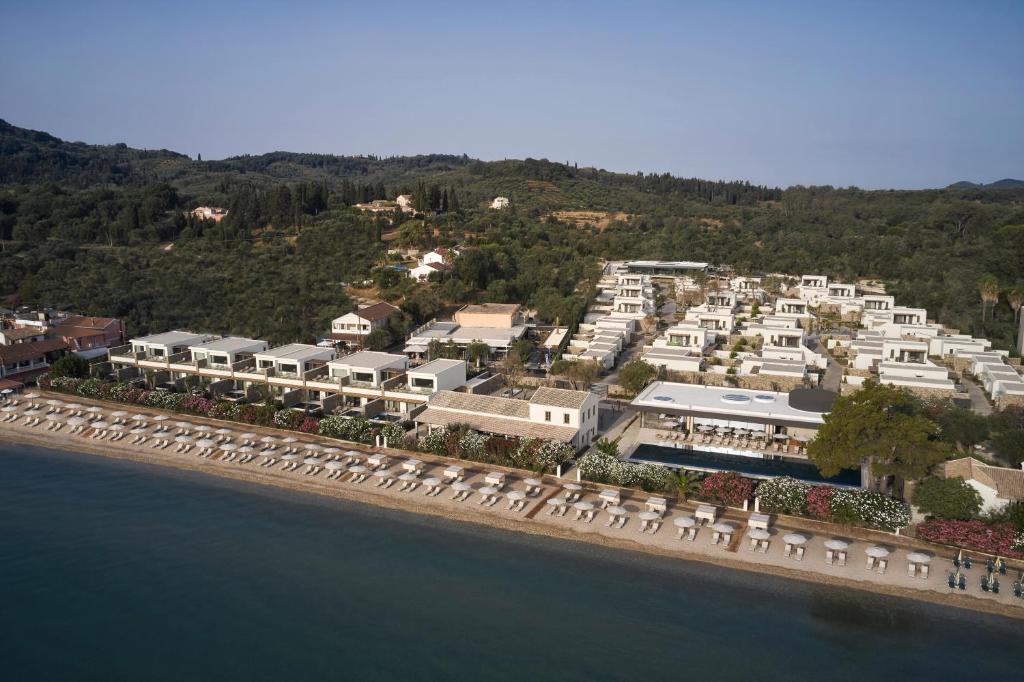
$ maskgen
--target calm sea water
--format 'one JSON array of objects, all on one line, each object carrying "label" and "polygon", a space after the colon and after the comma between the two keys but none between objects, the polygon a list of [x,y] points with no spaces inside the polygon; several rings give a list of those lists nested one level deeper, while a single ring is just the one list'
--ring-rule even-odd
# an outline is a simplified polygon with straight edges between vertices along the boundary
[{"label": "calm sea water", "polygon": [[729,570],[496,531],[103,458],[0,444],[0,678],[7,680],[336,680],[793,679],[948,679],[994,675],[1013,680],[1020,671],[1023,627],[1016,621]]}]

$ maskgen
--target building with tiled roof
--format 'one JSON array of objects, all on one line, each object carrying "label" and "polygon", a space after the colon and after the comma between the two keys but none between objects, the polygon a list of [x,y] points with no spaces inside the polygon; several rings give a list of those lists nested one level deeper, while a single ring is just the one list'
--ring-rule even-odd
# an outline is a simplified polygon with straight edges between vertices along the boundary
[{"label": "building with tiled roof", "polygon": [[385,302],[379,302],[369,305],[360,307],[332,321],[331,332],[329,336],[332,341],[361,344],[369,334],[378,329],[386,328],[388,320],[391,314],[400,311],[397,307]]},{"label": "building with tiled roof", "polygon": [[1001,508],[1010,502],[1024,499],[1024,470],[990,465],[970,457],[948,461],[939,465],[939,475],[943,478],[961,478],[978,491],[984,501],[982,511],[993,511]]}]

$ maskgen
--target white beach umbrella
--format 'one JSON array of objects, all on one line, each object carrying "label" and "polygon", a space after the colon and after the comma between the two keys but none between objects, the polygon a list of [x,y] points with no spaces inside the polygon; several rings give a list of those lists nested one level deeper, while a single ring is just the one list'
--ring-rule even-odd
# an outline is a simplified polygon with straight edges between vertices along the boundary
[{"label": "white beach umbrella", "polygon": [[833,538],[824,542],[824,546],[828,549],[835,551],[842,551],[848,549],[849,545],[847,541],[835,538]]},{"label": "white beach umbrella", "polygon": [[124,410],[115,410],[110,413],[110,416],[117,418],[127,416],[128,412]]},{"label": "white beach umbrella", "polygon": [[314,443],[310,443],[305,445],[305,449],[308,451],[318,451],[323,448],[319,445]]},{"label": "white beach umbrella", "polygon": [[192,423],[183,421],[178,421],[174,423],[176,427],[184,429],[190,429],[194,426]]},{"label": "white beach umbrella", "polygon": [[673,519],[673,523],[676,527],[683,528],[690,528],[695,526],[696,522],[694,518],[687,516],[682,517],[678,517]]},{"label": "white beach umbrella", "polygon": [[325,464],[325,468],[334,471],[340,470],[344,468],[344,464],[340,462],[336,461],[330,461]]},{"label": "white beach umbrella", "polygon": [[[519,501],[525,499],[526,495],[525,491],[519,490],[514,490],[509,492],[506,496],[509,500],[514,501]],[[425,479],[424,481],[425,485],[431,479]],[[427,485],[433,485],[432,483]]]},{"label": "white beach umbrella", "polygon": [[196,440],[195,445],[202,449],[207,449],[216,446],[216,444],[213,440],[206,438]]},{"label": "white beach umbrella", "polygon": [[239,438],[246,440],[250,440],[256,438],[257,434],[251,432],[248,432],[240,434]]},{"label": "white beach umbrella", "polygon": [[110,424],[104,421],[100,420],[101,421],[96,421],[92,423],[92,428],[99,430],[106,429],[110,428]]},{"label": "white beach umbrella", "polygon": [[230,442],[226,442],[219,445],[219,449],[225,451],[232,451],[237,450],[238,446],[235,444]]},{"label": "white beach umbrella", "polygon": [[147,416],[143,414],[135,414],[131,417],[131,421],[139,422],[147,420]]},{"label": "white beach umbrella", "polygon": [[88,421],[82,417],[71,417],[67,419],[67,424],[74,426],[78,426],[83,425]]},{"label": "white beach umbrella", "polygon": [[308,456],[303,459],[304,463],[308,465],[315,466],[319,465],[324,461],[320,458],[315,456]]},{"label": "white beach umbrella", "polygon": [[132,429],[131,429],[130,433],[134,435],[140,435],[146,433],[148,429],[145,427],[136,427]]},{"label": "white beach umbrella", "polygon": [[890,550],[884,547],[875,545],[876,546],[871,546],[865,549],[865,552],[868,556],[876,558],[885,558],[890,554]]},{"label": "white beach umbrella", "polygon": [[656,512],[650,511],[643,511],[638,514],[638,518],[645,521],[654,521],[661,518],[660,514]]},{"label": "white beach umbrella", "polygon": [[623,516],[627,514],[627,510],[623,507],[619,506],[609,506],[606,510],[609,515],[616,516]]},{"label": "white beach umbrella", "polygon": [[48,422],[57,422],[65,420],[61,414],[54,413],[46,416]]},{"label": "white beach umbrella", "polygon": [[192,429],[198,432],[207,433],[213,430],[211,426],[204,424],[198,424],[194,426],[193,425]]},{"label": "white beach umbrella", "polygon": [[168,420],[170,418],[166,415],[157,415],[152,418],[154,420],[152,421],[160,422]]},{"label": "white beach umbrella", "polygon": [[562,486],[565,490],[574,492],[582,490],[582,485],[575,483],[566,483]]},{"label": "white beach umbrella", "polygon": [[93,414],[97,414],[102,412],[103,411],[101,407],[97,406],[89,406],[85,411]]},{"label": "white beach umbrella", "polygon": [[747,534],[751,539],[758,540],[766,540],[770,538],[770,533],[766,530],[759,528],[750,528]]},{"label": "white beach umbrella", "polygon": [[398,477],[398,481],[399,480],[403,482],[407,482],[416,481],[419,477],[415,474],[410,472],[406,472]]},{"label": "white beach umbrella", "polygon": [[24,395],[24,398],[29,400],[33,400],[40,397],[41,396],[37,393],[33,392],[29,392]]},{"label": "white beach umbrella", "polygon": [[18,408],[15,406],[9,405],[2,408],[2,412],[9,413],[17,411]]},{"label": "white beach umbrella", "polygon": [[111,424],[108,428],[111,430],[120,431],[125,429],[125,425],[121,424]]},{"label": "white beach umbrella", "polygon": [[783,433],[776,433],[778,434],[774,434],[773,438],[776,440],[780,440],[781,441],[790,439],[788,435]]},{"label": "white beach umbrella", "polygon": [[461,481],[457,481],[451,485],[453,490],[460,492],[470,491],[473,490],[472,486],[469,484]]},{"label": "white beach umbrella", "polygon": [[237,452],[244,455],[251,454],[257,450],[251,446],[244,446],[239,448],[238,448]]},{"label": "white beach umbrella", "polygon": [[78,403],[68,403],[66,406],[67,409],[73,410],[77,410],[82,409],[82,405]]},{"label": "white beach umbrella", "polygon": [[175,442],[182,443],[189,443],[193,442],[194,438],[188,435],[180,435],[175,438]]},{"label": "white beach umbrella", "polygon": [[535,478],[528,478],[523,481],[525,485],[532,487],[541,486],[543,482]]},{"label": "white beach umbrella", "polygon": [[369,470],[365,466],[359,465],[355,465],[350,468],[349,471],[356,474],[362,474],[367,472]]},{"label": "white beach umbrella", "polygon": [[9,395],[13,393],[13,389],[6,389],[0,390],[0,395],[4,395],[5,396]]},{"label": "white beach umbrella", "polygon": [[577,510],[585,512],[593,510],[596,506],[592,503],[587,501],[581,501],[574,503],[573,507]]},{"label": "white beach umbrella", "polygon": [[300,459],[300,455],[293,453],[288,454],[284,455],[280,458],[285,461],[294,461]]},{"label": "white beach umbrella", "polygon": [[932,557],[931,555],[925,553],[919,552],[912,552],[907,555],[908,561],[912,563],[929,563]]},{"label": "white beach umbrella", "polygon": [[46,401],[47,405],[56,407],[65,405],[64,404],[64,402],[58,399],[51,399]]},{"label": "white beach umbrella", "polygon": [[260,437],[260,442],[267,444],[274,443],[278,442],[276,438],[272,436],[265,436],[261,438]]},{"label": "white beach umbrella", "polygon": [[340,448],[334,447],[327,447],[322,450],[322,454],[329,455],[335,455],[341,452]]},{"label": "white beach umbrella", "polygon": [[422,483],[427,487],[431,487],[436,486],[441,484],[441,480],[436,477],[429,477],[424,479],[423,479]]},{"label": "white beach umbrella", "polygon": [[736,528],[732,523],[724,522],[718,522],[712,525],[712,528],[717,531],[723,533],[730,533],[734,532]]},{"label": "white beach umbrella", "polygon": [[497,493],[498,489],[493,486],[484,486],[480,488],[479,492],[484,495],[492,495]]},{"label": "white beach umbrella", "polygon": [[788,544],[796,545],[800,545],[806,543],[808,539],[807,537],[799,533],[790,533],[783,536],[783,540]]},{"label": "white beach umbrella", "polygon": [[288,436],[281,439],[282,444],[283,443],[288,443],[288,444],[297,442],[297,438],[290,436]]}]

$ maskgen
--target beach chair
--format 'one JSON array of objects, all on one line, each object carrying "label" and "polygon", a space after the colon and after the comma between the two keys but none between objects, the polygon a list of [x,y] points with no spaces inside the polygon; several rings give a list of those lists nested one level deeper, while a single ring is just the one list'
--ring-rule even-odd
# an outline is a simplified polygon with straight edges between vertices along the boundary
[{"label": "beach chair", "polygon": [[784,558],[788,558],[792,555],[793,546],[791,543],[786,543],[784,549]]},{"label": "beach chair", "polygon": [[826,555],[825,560],[827,565],[833,565],[834,563],[835,553],[831,550],[826,550]]},{"label": "beach chair", "polygon": [[640,525],[638,528],[638,532],[643,533],[649,528],[650,522],[642,518]]},{"label": "beach chair", "polygon": [[616,520],[615,527],[621,529],[626,525],[627,521],[627,515],[620,515]]},{"label": "beach chair", "polygon": [[877,563],[877,573],[881,575],[885,573],[887,566],[887,559],[879,559]]},{"label": "beach chair", "polygon": [[922,564],[919,571],[921,579],[927,579],[929,575],[929,564]]},{"label": "beach chair", "polygon": [[750,540],[748,550],[752,552],[756,550],[757,549],[760,541],[754,538],[750,538]]},{"label": "beach chair", "polygon": [[[799,545],[796,549],[794,558],[798,561],[802,561],[805,551],[805,547]],[[768,550],[765,548],[765,552]]]},{"label": "beach chair", "polygon": [[1021,598],[1024,593],[1024,589],[1020,581],[1015,581],[1013,584],[1013,593],[1015,597]]},{"label": "beach chair", "polygon": [[847,554],[845,550],[843,550],[838,552],[838,566],[845,566],[847,561]]},{"label": "beach chair", "polygon": [[993,594],[999,594],[1000,585],[998,579],[992,578],[990,581],[990,589]]},{"label": "beach chair", "polygon": [[659,520],[655,520],[650,523],[649,529],[649,533],[652,535],[656,534],[660,529],[663,523]]},{"label": "beach chair", "polygon": [[875,558],[868,555],[866,562],[865,569],[870,571],[874,568],[875,564]]},{"label": "beach chair", "polygon": [[917,569],[916,564],[908,562],[908,577],[916,577]]},{"label": "beach chair", "polygon": [[698,529],[696,527],[692,527],[688,529],[688,541],[695,541]]},{"label": "beach chair", "polygon": [[612,527],[615,523],[617,519],[617,517],[610,515],[608,520],[605,524],[605,527]]},{"label": "beach chair", "polygon": [[711,544],[713,545],[717,545],[721,539],[722,535],[719,531],[717,531],[717,530],[713,532]]},{"label": "beach chair", "polygon": [[947,581],[948,586],[951,590],[956,588],[956,576],[953,574],[949,574]]},{"label": "beach chair", "polygon": [[722,541],[721,546],[723,549],[727,549],[731,543],[732,535],[731,533],[722,533]]},{"label": "beach chair", "polygon": [[961,574],[959,581],[958,586],[961,591],[967,590],[966,589],[966,577],[962,575]]}]

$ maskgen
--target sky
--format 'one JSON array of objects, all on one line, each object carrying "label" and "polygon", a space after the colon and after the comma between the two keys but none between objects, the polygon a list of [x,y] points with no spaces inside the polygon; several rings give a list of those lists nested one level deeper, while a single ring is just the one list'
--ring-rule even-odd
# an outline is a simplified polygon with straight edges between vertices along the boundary
[{"label": "sky", "polygon": [[65,139],[173,150],[208,159],[278,150],[387,156],[429,153],[462,153],[485,160],[534,157],[624,172],[667,172],[686,177],[736,179],[783,187],[797,184],[897,188],[940,187],[959,180],[987,182],[1006,177],[1024,178],[1024,1],[732,2],[445,2],[291,2],[229,1],[63,2],[0,0],[0,117],[13,124],[52,133]]}]

